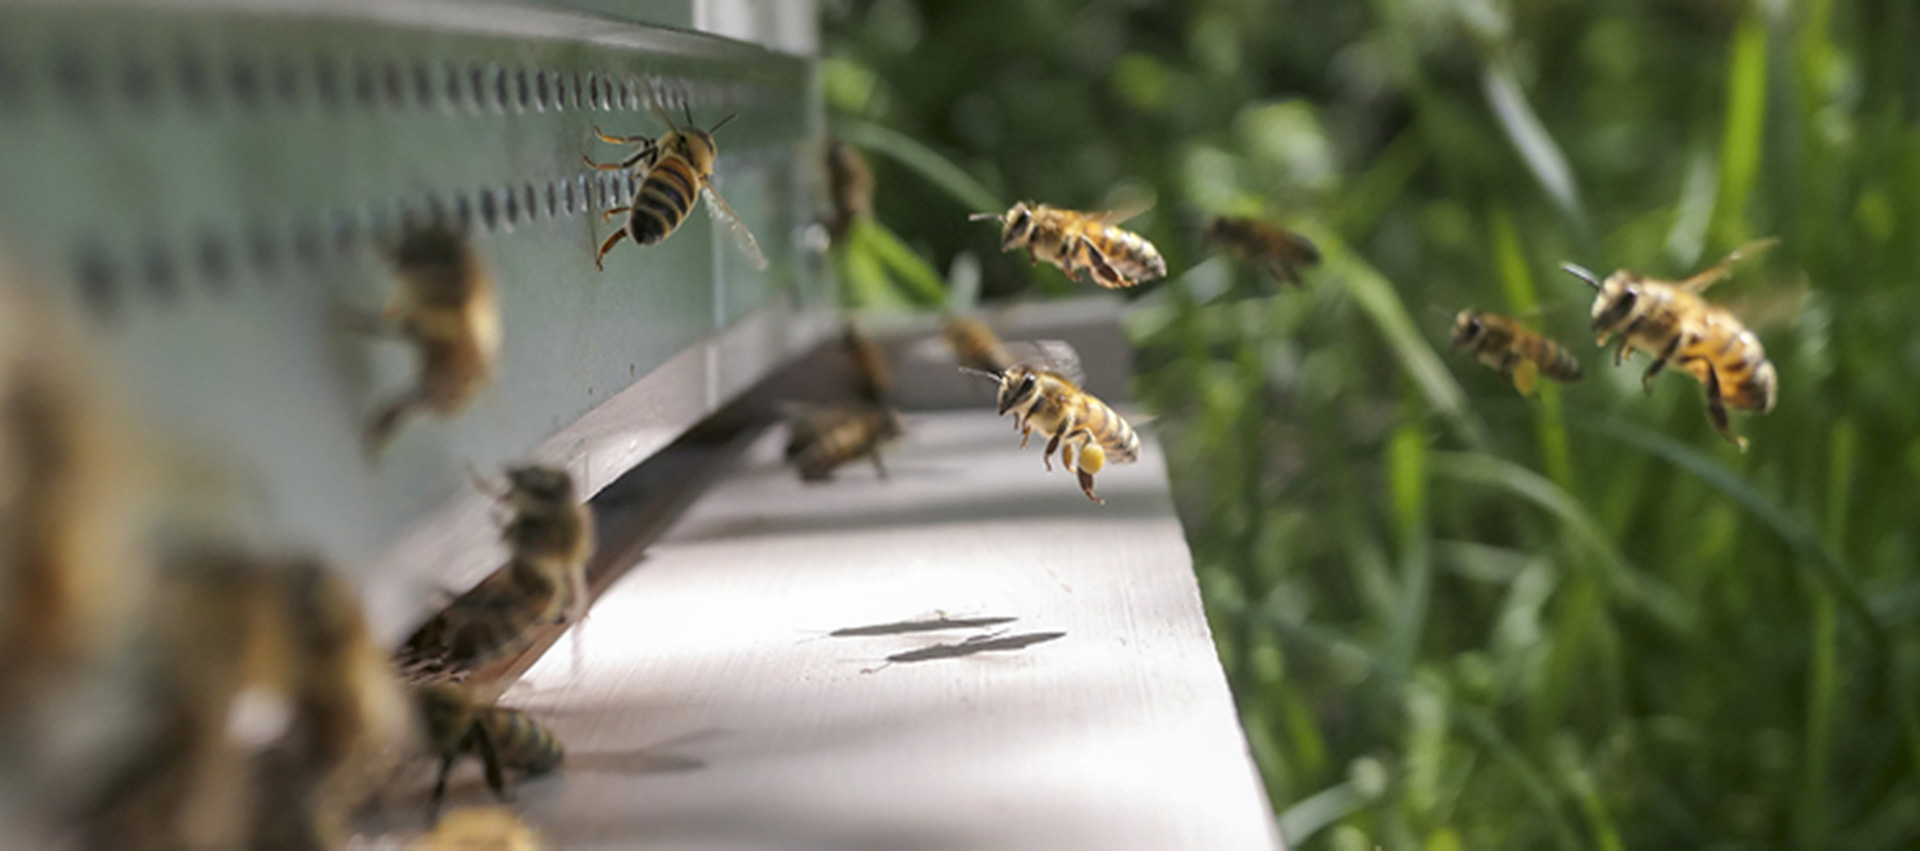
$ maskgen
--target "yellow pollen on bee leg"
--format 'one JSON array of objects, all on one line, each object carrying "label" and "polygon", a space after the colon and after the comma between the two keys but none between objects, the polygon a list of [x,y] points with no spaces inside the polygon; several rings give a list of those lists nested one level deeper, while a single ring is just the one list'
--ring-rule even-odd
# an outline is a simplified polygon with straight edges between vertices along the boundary
[{"label": "yellow pollen on bee leg", "polygon": [[1098,443],[1089,443],[1080,450],[1078,470],[1090,474],[1097,473],[1104,467],[1105,455],[1104,449]]}]

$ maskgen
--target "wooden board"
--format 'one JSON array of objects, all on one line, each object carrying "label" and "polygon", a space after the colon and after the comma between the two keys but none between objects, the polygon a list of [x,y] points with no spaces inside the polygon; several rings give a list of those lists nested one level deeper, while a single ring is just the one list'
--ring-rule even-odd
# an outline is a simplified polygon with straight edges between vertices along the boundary
[{"label": "wooden board", "polygon": [[[563,639],[504,700],[546,720],[570,747],[562,775],[520,787],[520,808],[552,843],[681,846],[1091,848],[1269,848],[1281,844],[1206,627],[1187,549],[1169,495],[1161,454],[1149,434],[1142,462],[1100,474],[1104,507],[1086,501],[1066,471],[1043,471],[1038,444],[1022,452],[1009,422],[986,412],[909,414],[910,435],[888,454],[888,481],[865,466],[844,469],[832,484],[804,485],[778,461],[782,431],[769,433],[598,601],[584,627],[579,661]],[[1005,616],[1007,634],[1064,631],[1063,638],[1017,650],[878,667],[892,654],[992,632],[978,628],[851,638],[828,634],[849,627],[940,617]],[[486,793],[469,765],[456,782],[454,803],[482,803]]]}]

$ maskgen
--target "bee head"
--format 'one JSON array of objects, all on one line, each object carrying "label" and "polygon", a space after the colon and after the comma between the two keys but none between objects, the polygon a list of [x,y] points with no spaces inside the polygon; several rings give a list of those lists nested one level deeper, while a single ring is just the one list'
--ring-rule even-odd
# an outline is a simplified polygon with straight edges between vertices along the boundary
[{"label": "bee head", "polygon": [[1451,340],[1451,345],[1456,348],[1464,347],[1473,344],[1480,336],[1485,328],[1478,312],[1472,309],[1466,309],[1459,312],[1455,318]]},{"label": "bee head", "polygon": [[1592,308],[1593,330],[1604,335],[1612,333],[1626,324],[1635,316],[1641,289],[1639,276],[1631,272],[1619,271],[1608,277],[1602,284]]},{"label": "bee head", "polygon": [[569,505],[574,501],[573,486],[570,477],[565,471],[553,468],[530,465],[508,469],[507,474],[509,486],[508,500],[518,509]]},{"label": "bee head", "polygon": [[1032,400],[1037,391],[1038,375],[1028,367],[1016,365],[1007,369],[1001,376],[1001,385],[998,398],[998,414],[1004,415],[1009,411],[1027,404]]}]

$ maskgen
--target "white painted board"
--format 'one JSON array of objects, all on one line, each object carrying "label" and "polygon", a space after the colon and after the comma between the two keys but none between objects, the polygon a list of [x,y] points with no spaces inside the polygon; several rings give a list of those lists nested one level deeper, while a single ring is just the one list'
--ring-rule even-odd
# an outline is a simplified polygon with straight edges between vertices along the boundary
[{"label": "white painted board", "polygon": [[[986,411],[909,415],[911,434],[888,453],[888,481],[864,466],[845,468],[831,484],[805,485],[779,462],[782,430],[771,432],[599,601],[585,625],[581,668],[564,638],[503,701],[534,712],[561,736],[570,752],[561,776],[522,785],[518,805],[554,845],[900,848],[1273,848],[1281,844],[1206,626],[1189,554],[1172,507],[1160,449],[1149,433],[1141,463],[1103,471],[1097,484],[1108,505],[1090,504],[1065,471],[1044,472],[1037,443],[1023,452],[1009,422]],[[1019,650],[874,668],[890,654],[980,634],[978,629],[849,639],[828,636],[835,629],[937,616],[1014,616],[1011,632],[1063,631],[1064,638]],[[456,781],[455,802],[483,803],[486,793],[470,765]]]}]

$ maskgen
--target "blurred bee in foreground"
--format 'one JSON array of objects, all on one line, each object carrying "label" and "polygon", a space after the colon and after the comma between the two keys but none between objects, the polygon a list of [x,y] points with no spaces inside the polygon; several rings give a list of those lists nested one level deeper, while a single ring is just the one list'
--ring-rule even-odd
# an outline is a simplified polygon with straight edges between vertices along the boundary
[{"label": "blurred bee in foreground", "polygon": [[830,209],[826,224],[831,240],[836,244],[843,239],[855,221],[871,215],[874,180],[871,170],[859,150],[839,139],[832,139],[827,143],[826,160]]},{"label": "blurred bee in foreground", "polygon": [[419,375],[415,386],[379,407],[368,422],[364,437],[368,452],[375,455],[384,448],[408,416],[423,409],[444,417],[458,413],[476,393],[492,381],[501,343],[501,320],[493,282],[463,235],[443,227],[431,227],[408,232],[389,253],[400,283],[384,313],[368,330],[391,332],[413,343],[419,351]]},{"label": "blurred bee in foreground", "polygon": [[952,317],[947,320],[943,329],[943,336],[954,352],[961,366],[997,375],[1016,363],[1014,356],[994,331],[979,319],[968,317]]},{"label": "blurred bee in foreground", "polygon": [[640,247],[663,241],[683,223],[701,194],[705,196],[711,216],[726,221],[739,247],[757,270],[768,267],[753,235],[711,184],[717,149],[712,135],[735,117],[730,115],[706,131],[694,126],[689,105],[687,109],[688,127],[676,126],[671,116],[650,100],[649,106],[670,131],[657,139],[641,135],[623,137],[606,134],[596,126],[593,131],[600,140],[613,144],[639,145],[639,151],[616,163],[600,163],[583,156],[587,166],[604,171],[643,170],[644,178],[630,207],[613,207],[602,213],[603,222],[626,213],[625,224],[600,245],[594,262],[603,271],[603,257],[622,240],[630,238]]},{"label": "blurred bee in foreground", "polygon": [[562,470],[528,465],[508,470],[506,491],[498,495],[512,515],[501,535],[509,550],[509,561],[420,627],[396,653],[398,663],[410,677],[464,676],[477,669],[519,653],[533,642],[540,627],[563,620],[578,624],[589,601],[584,567],[591,554],[593,538],[590,510],[578,501],[571,478]]},{"label": "blurred bee in foreground", "polygon": [[534,851],[542,846],[538,835],[509,810],[501,807],[460,807],[445,813],[431,832],[407,845],[408,851]]},{"label": "blurred bee in foreground", "polygon": [[448,777],[459,760],[469,754],[477,754],[482,761],[486,784],[501,800],[511,800],[505,774],[510,771],[532,778],[552,772],[564,760],[564,747],[554,734],[524,711],[496,706],[479,706],[464,688],[450,683],[432,683],[415,687],[415,698],[429,751],[440,760],[430,807],[436,814],[445,796]]},{"label": "blurred bee in foreground", "polygon": [[1615,356],[1616,365],[1637,350],[1646,350],[1656,358],[1643,375],[1643,388],[1651,392],[1650,381],[1672,361],[1704,384],[1709,419],[1717,432],[1745,452],[1748,440],[1731,432],[1726,407],[1762,413],[1771,412],[1777,400],[1777,374],[1756,335],[1728,310],[1705,301],[1700,293],[1731,274],[1734,263],[1777,245],[1778,238],[1767,238],[1742,246],[1715,265],[1681,282],[1660,281],[1621,269],[1603,280],[1585,268],[1567,262],[1562,267],[1598,291],[1592,310],[1593,324],[1601,347],[1616,333],[1621,337]]},{"label": "blurred bee in foreground", "polygon": [[1132,426],[1108,405],[1079,387],[1084,380],[1077,357],[1066,344],[1051,340],[1040,344],[1043,356],[1019,362],[998,373],[961,366],[962,371],[998,383],[998,414],[1012,413],[1024,447],[1035,429],[1049,438],[1042,461],[1051,470],[1051,456],[1059,449],[1064,466],[1075,471],[1083,492],[1094,502],[1105,503],[1094,491],[1094,476],[1108,463],[1131,463],[1139,459],[1140,441]]},{"label": "blurred bee in foreground", "polygon": [[992,219],[1003,223],[1001,246],[1004,252],[1027,247],[1033,262],[1048,261],[1074,280],[1085,273],[1090,280],[1106,288],[1125,288],[1166,275],[1166,263],[1158,251],[1147,239],[1116,225],[1141,211],[1088,213],[1022,201],[1004,213],[975,213],[969,219],[975,221]]},{"label": "blurred bee in foreground", "polygon": [[258,559],[217,548],[172,558],[154,598],[153,669],[148,672],[150,734],[105,782],[79,820],[91,846],[131,847],[150,842],[157,847],[336,847],[345,840],[349,815],[365,796],[384,759],[406,734],[405,698],[383,652],[369,638],[357,596],[343,580],[315,562]]},{"label": "blurred bee in foreground", "polygon": [[1301,270],[1319,265],[1321,258],[1319,250],[1310,240],[1290,230],[1258,219],[1243,217],[1216,216],[1208,219],[1205,235],[1209,242],[1222,249],[1242,263],[1257,266],[1282,285],[1302,286]]},{"label": "blurred bee in foreground", "polygon": [[843,332],[842,344],[854,371],[857,398],[874,405],[885,405],[891,397],[893,382],[884,349],[871,338],[861,333],[850,321]]},{"label": "blurred bee in foreground", "polygon": [[790,435],[784,455],[806,481],[827,481],[838,467],[862,458],[870,459],[881,479],[887,476],[880,454],[883,444],[904,432],[898,415],[890,408],[862,403],[844,403],[822,406],[796,404],[788,406],[787,417]]},{"label": "blurred bee in foreground", "polygon": [[1466,308],[1458,313],[1454,321],[1451,344],[1456,349],[1468,349],[1479,362],[1510,377],[1516,389],[1523,395],[1533,395],[1537,378],[1542,375],[1563,382],[1578,381],[1582,376],[1582,366],[1566,348],[1510,318]]}]

